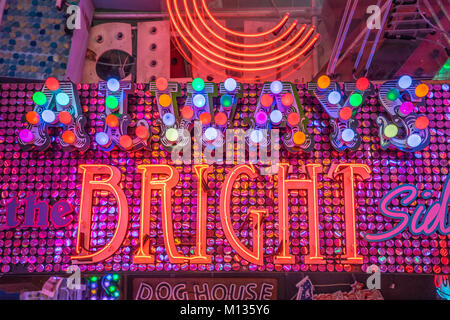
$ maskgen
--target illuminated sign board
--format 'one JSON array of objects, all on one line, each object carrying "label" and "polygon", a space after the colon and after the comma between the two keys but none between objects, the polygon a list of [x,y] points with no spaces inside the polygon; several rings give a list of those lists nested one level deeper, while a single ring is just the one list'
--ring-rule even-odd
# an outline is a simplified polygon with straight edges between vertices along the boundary
[{"label": "illuminated sign board", "polygon": [[[159,106],[147,85],[138,84],[127,94],[127,114],[133,121],[146,119],[149,125],[148,145],[144,148],[127,150],[116,148],[106,151],[92,138],[88,149],[66,148],[59,139],[44,151],[22,148],[19,142],[23,115],[33,109],[32,95],[38,90],[35,84],[2,84],[1,109],[7,118],[0,122],[0,161],[1,168],[0,238],[0,272],[64,272],[71,264],[79,264],[82,271],[236,271],[340,271],[365,270],[372,264],[377,264],[382,272],[432,273],[449,273],[448,258],[449,220],[448,215],[448,161],[446,138],[449,134],[450,122],[447,118],[449,93],[444,84],[429,84],[430,92],[417,111],[429,118],[426,136],[430,144],[418,151],[402,150],[399,140],[391,139],[391,146],[380,145],[377,116],[386,106],[379,98],[379,85],[375,85],[353,119],[358,121],[357,131],[361,141],[357,150],[336,151],[331,142],[333,129],[328,112],[306,85],[296,85],[297,99],[309,121],[307,129],[314,142],[313,150],[308,152],[280,149],[280,162],[272,174],[263,174],[260,164],[175,164],[161,141]],[[79,106],[86,121],[84,132],[91,137],[105,128],[104,99],[99,95],[97,85],[78,85]],[[246,129],[259,101],[257,97],[262,86],[241,84],[241,96],[236,104],[234,127]],[[68,127],[48,126],[49,137],[58,137]],[[186,88],[182,86],[178,106],[184,105]]]}]

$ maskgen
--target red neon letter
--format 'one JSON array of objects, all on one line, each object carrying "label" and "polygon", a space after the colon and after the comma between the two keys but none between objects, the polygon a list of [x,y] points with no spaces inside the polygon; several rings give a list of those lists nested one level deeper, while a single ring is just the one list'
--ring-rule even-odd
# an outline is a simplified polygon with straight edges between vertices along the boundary
[{"label": "red neon letter", "polygon": [[345,239],[346,245],[346,254],[345,252],[343,263],[354,264],[363,264],[363,258],[361,255],[357,255],[356,230],[355,213],[355,206],[354,183],[356,174],[364,180],[370,177],[371,170],[369,166],[362,164],[338,164],[335,169],[331,168],[329,173],[335,177],[339,175],[343,175],[344,193],[345,215],[345,231],[346,235]]},{"label": "red neon letter", "polygon": [[306,169],[309,179],[287,179],[287,173],[289,165],[283,163],[279,165],[278,177],[279,219],[279,241],[281,248],[280,253],[274,259],[274,263],[279,264],[295,264],[295,257],[289,253],[289,241],[288,200],[289,190],[295,189],[298,190],[300,189],[307,190],[308,196],[308,207],[310,248],[309,253],[305,258],[306,264],[323,264],[326,262],[320,254],[319,227],[318,206],[317,175],[322,172],[322,165],[318,164],[307,164]]},{"label": "red neon letter", "polygon": [[242,244],[236,235],[230,220],[230,206],[232,187],[236,179],[242,174],[247,174],[252,180],[258,176],[253,166],[245,165],[238,165],[227,174],[221,190],[220,207],[220,215],[221,221],[225,235],[233,249],[246,260],[257,265],[263,265],[263,237],[261,225],[263,217],[267,214],[267,210],[249,210],[248,217],[252,220],[253,247],[251,251]]},{"label": "red neon letter", "polygon": [[[81,193],[81,198],[77,238],[76,251],[78,255],[71,257],[75,264],[95,263],[106,259],[115,253],[121,245],[126,234],[128,225],[128,207],[125,195],[119,185],[121,178],[120,170],[112,166],[104,165],[80,165],[79,168],[83,173],[83,179]],[[101,190],[111,192],[117,200],[118,212],[118,218],[116,230],[110,242],[102,249],[91,253],[90,247],[92,204],[92,199],[94,190]],[[94,176],[108,175],[108,179],[96,180]]]}]

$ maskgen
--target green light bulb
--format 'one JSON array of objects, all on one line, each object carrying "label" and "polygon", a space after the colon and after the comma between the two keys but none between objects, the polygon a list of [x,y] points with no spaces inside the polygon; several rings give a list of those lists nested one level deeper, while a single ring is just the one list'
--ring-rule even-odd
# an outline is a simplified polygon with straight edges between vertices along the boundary
[{"label": "green light bulb", "polygon": [[93,276],[93,278],[92,276],[90,280],[93,282],[97,282],[98,281],[98,277],[97,276]]},{"label": "green light bulb", "polygon": [[357,107],[361,105],[363,101],[363,99],[362,95],[358,93],[355,93],[351,95],[349,103],[354,107]]},{"label": "green light bulb", "polygon": [[117,289],[116,288],[115,286],[110,286],[109,290],[111,291],[109,292],[113,292]]},{"label": "green light bulb", "polygon": [[398,89],[394,88],[390,89],[387,93],[387,98],[391,101],[395,101],[400,95],[400,93]]},{"label": "green light bulb", "polygon": [[232,97],[230,95],[226,94],[222,96],[220,100],[221,104],[223,107],[227,107],[231,106],[232,102]]},{"label": "green light bulb", "polygon": [[203,90],[205,86],[205,85],[204,81],[200,78],[197,78],[192,81],[192,86],[195,91],[199,92]]},{"label": "green light bulb", "polygon": [[113,276],[113,280],[116,281],[120,280],[118,279],[120,278],[118,274],[114,274]]},{"label": "green light bulb", "polygon": [[120,294],[119,292],[115,292],[114,295],[115,298],[117,298],[121,295]]},{"label": "green light bulb", "polygon": [[118,99],[116,97],[112,96],[108,96],[105,100],[105,103],[108,108],[113,110],[117,108],[119,103]]},{"label": "green light bulb", "polygon": [[45,105],[47,101],[47,99],[43,92],[35,92],[32,97],[34,103],[40,106]]}]

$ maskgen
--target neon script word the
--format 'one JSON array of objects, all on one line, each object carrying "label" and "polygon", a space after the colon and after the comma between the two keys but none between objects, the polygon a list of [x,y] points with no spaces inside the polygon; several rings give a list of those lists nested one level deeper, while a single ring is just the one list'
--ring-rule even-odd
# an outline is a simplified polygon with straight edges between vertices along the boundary
[{"label": "neon script word the", "polygon": [[17,217],[17,212],[20,208],[20,204],[17,198],[13,198],[6,206],[6,228],[14,228],[20,226],[24,228],[31,227],[39,227],[44,228],[49,227],[49,217],[52,224],[57,228],[65,227],[73,221],[73,217],[70,215],[73,211],[72,206],[66,201],[60,200],[51,207],[46,201],[37,201],[37,194],[26,196],[25,200],[24,219],[20,221]]},{"label": "neon script word the", "polygon": [[[400,220],[395,227],[383,233],[374,235],[369,234],[365,235],[366,240],[371,241],[384,241],[394,237],[409,227],[410,232],[414,235],[418,235],[422,234],[427,236],[437,232],[443,235],[450,235],[450,219],[449,215],[450,189],[450,176],[448,176],[443,189],[441,199],[435,202],[427,209],[425,205],[421,204],[417,205],[415,209],[411,215],[407,212],[399,210],[390,209],[389,206],[393,203],[394,199],[398,198],[401,205],[405,207],[410,205],[418,198],[419,192],[417,188],[410,184],[405,184],[396,188],[384,196],[379,205],[380,212],[387,217],[398,220]],[[426,200],[431,198],[432,194],[432,190],[424,190],[420,196]]]}]

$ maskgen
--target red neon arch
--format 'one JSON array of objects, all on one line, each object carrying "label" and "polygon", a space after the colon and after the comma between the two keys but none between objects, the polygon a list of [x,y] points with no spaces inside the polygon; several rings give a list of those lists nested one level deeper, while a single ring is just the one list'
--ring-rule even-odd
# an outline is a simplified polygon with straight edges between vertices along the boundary
[{"label": "red neon arch", "polygon": [[[263,32],[250,34],[252,33],[244,33],[232,30],[225,27],[216,20],[210,11],[205,1],[206,0],[202,0],[202,6],[210,19],[215,25],[224,31],[228,33],[232,34],[236,36],[250,38],[262,37],[270,34],[275,32],[279,30],[284,26],[287,21],[289,17],[289,13],[286,13],[285,15],[280,21],[277,25],[270,29]],[[194,0],[194,5],[196,6],[195,4],[196,0]]]}]

